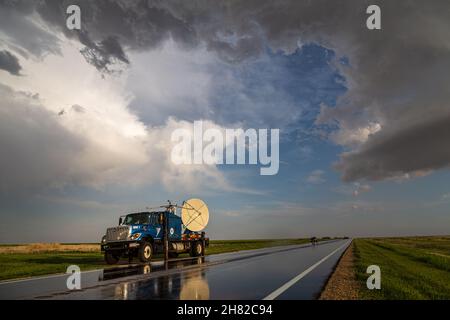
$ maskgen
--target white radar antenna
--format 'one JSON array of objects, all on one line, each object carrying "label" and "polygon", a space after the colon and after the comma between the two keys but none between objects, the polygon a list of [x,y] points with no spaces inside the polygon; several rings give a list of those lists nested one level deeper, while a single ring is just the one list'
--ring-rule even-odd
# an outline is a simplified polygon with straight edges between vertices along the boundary
[{"label": "white radar antenna", "polygon": [[181,207],[181,215],[182,221],[185,227],[191,231],[197,232],[203,230],[207,226],[209,219],[209,211],[207,206],[205,202],[200,199],[193,198],[183,202],[183,204]]}]

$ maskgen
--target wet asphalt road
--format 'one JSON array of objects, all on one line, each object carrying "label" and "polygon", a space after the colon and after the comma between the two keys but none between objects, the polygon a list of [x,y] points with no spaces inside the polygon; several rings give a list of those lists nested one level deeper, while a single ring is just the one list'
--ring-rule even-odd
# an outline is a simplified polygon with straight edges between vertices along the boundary
[{"label": "wet asphalt road", "polygon": [[111,269],[87,271],[81,274],[81,291],[68,291],[66,285],[68,275],[60,275],[0,283],[0,299],[179,299],[186,300],[215,299],[219,300],[230,299],[315,299],[320,293],[326,281],[340,257],[352,240],[338,240],[314,245],[298,245],[245,251],[207,256],[203,258],[173,260],[167,263],[159,262],[143,265],[122,266]]}]

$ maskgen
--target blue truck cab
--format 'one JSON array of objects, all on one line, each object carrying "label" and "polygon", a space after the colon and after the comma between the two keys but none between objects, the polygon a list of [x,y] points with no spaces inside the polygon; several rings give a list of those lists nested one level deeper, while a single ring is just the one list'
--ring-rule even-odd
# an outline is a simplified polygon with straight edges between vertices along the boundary
[{"label": "blue truck cab", "polygon": [[188,253],[193,257],[200,256],[204,254],[205,247],[209,245],[209,239],[204,237],[204,233],[194,232],[187,229],[183,224],[181,218],[172,210],[152,212],[143,212],[127,214],[119,219],[119,226],[108,228],[101,242],[101,250],[104,252],[105,260],[108,264],[116,264],[121,257],[127,257],[131,263],[133,257],[138,257],[141,262],[146,262],[150,261],[153,255],[164,252],[164,219],[167,219],[167,226],[168,248],[169,257],[173,258],[177,257],[179,253]]}]

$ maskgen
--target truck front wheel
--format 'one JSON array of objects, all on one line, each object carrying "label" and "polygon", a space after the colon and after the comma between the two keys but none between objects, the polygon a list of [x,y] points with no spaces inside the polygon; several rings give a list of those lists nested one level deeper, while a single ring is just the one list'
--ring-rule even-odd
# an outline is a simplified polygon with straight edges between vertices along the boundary
[{"label": "truck front wheel", "polygon": [[197,257],[203,255],[203,251],[204,251],[203,245],[201,241],[196,241],[198,242],[193,243],[190,253],[191,257]]},{"label": "truck front wheel", "polygon": [[105,251],[105,259],[106,263],[110,265],[117,264],[119,260],[119,256],[116,255],[111,252],[107,251]]},{"label": "truck front wheel", "polygon": [[148,242],[143,242],[145,243],[142,243],[139,249],[139,253],[138,253],[140,261],[143,262],[148,262],[151,260],[153,251],[152,244]]}]

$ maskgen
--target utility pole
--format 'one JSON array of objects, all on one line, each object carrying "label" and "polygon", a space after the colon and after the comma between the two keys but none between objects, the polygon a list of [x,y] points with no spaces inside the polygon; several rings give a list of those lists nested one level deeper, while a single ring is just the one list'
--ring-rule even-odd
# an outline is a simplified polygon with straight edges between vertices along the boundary
[{"label": "utility pole", "polygon": [[168,234],[168,211],[167,209],[164,213],[164,225],[163,223],[164,234],[163,241],[164,241],[163,245],[164,249],[164,260],[167,262],[169,258],[169,253]]},{"label": "utility pole", "polygon": [[205,256],[206,241],[205,240],[205,232],[202,232],[201,234],[202,250],[202,255],[200,256]]}]

